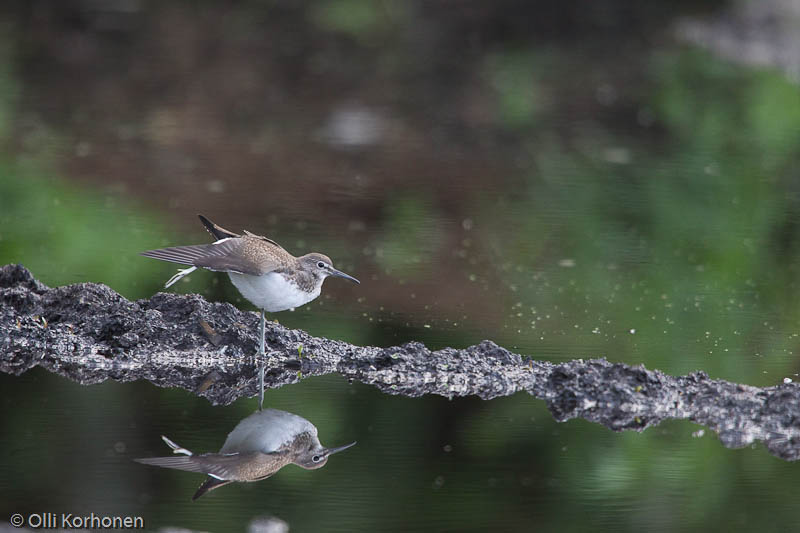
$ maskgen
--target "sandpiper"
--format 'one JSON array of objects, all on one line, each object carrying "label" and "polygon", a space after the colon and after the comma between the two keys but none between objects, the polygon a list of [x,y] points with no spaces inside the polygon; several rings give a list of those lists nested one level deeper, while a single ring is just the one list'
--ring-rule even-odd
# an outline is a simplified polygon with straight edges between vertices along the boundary
[{"label": "sandpiper", "polygon": [[[237,234],[218,226],[202,215],[197,215],[216,241],[210,244],[183,246],[144,251],[141,255],[175,263],[192,266],[180,270],[165,283],[166,289],[199,267],[214,271],[227,272],[233,284],[245,298],[261,310],[261,334],[259,355],[265,356],[265,311],[278,312],[302,306],[318,297],[324,280],[329,276],[341,277],[360,284],[357,279],[334,268],[330,258],[320,253],[311,253],[298,257],[293,256],[276,242],[266,237],[253,234],[245,230],[244,235]],[[263,404],[263,365],[260,374],[260,409]]]},{"label": "sandpiper", "polygon": [[139,463],[207,474],[208,477],[191,498],[195,500],[207,492],[232,482],[251,482],[266,479],[288,464],[293,463],[306,469],[316,469],[325,465],[329,456],[353,446],[356,442],[333,448],[323,447],[319,441],[317,428],[307,420],[297,415],[276,409],[267,409],[258,411],[244,419],[231,431],[219,452],[196,455],[162,435],[164,441],[178,456],[133,459]]}]

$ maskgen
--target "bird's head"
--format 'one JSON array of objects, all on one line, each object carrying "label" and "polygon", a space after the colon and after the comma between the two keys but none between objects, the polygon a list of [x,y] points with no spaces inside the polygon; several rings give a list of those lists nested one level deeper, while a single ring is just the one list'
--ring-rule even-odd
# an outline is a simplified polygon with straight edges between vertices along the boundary
[{"label": "bird's head", "polygon": [[311,272],[314,277],[320,280],[324,280],[328,276],[340,277],[351,281],[358,284],[361,282],[353,277],[343,272],[338,270],[334,267],[330,258],[323,254],[317,253],[310,253],[298,258],[302,266],[306,271]]}]

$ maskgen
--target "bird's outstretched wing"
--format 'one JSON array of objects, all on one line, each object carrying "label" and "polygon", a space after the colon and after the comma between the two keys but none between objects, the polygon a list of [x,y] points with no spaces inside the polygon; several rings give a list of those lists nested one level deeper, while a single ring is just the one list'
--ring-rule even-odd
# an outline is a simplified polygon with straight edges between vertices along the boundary
[{"label": "bird's outstretched wing", "polygon": [[206,228],[208,232],[218,240],[226,238],[236,237],[240,237],[241,235],[235,233],[225,229],[218,225],[214,223],[204,216],[200,214],[197,214],[200,220]]},{"label": "bird's outstretched wing", "polygon": [[279,257],[262,248],[269,245],[257,241],[257,246],[248,246],[247,240],[254,238],[247,237],[232,237],[223,239],[211,244],[206,244],[172,247],[141,252],[143,256],[180,264],[204,268],[214,271],[231,272],[254,275],[262,275],[285,266]]},{"label": "bird's outstretched wing", "polygon": [[249,472],[253,467],[276,461],[268,457],[260,457],[266,455],[255,452],[249,452],[244,454],[228,454],[210,453],[197,455],[143,458],[134,459],[134,461],[144,464],[192,472],[207,474],[219,480],[238,481],[249,481]]},{"label": "bird's outstretched wing", "polygon": [[[197,215],[210,234],[218,240],[235,237],[242,237],[240,235],[225,229],[209,220],[209,219],[202,215]],[[250,231],[244,230],[244,234],[249,237],[252,237],[264,241],[282,249],[282,246],[270,238],[252,233]]]}]

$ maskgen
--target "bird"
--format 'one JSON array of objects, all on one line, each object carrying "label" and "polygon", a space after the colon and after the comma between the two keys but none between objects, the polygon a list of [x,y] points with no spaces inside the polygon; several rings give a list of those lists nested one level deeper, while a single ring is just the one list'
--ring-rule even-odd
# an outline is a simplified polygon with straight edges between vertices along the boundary
[{"label": "bird", "polygon": [[193,502],[208,492],[233,482],[253,482],[268,478],[285,466],[292,463],[309,470],[318,469],[325,465],[330,456],[354,446],[356,442],[328,449],[320,444],[317,427],[303,417],[289,412],[269,408],[257,411],[239,422],[229,434],[219,453],[195,454],[162,435],[162,439],[178,456],[142,458],[134,459],[137,463],[207,474],[207,478],[200,486],[192,497]]},{"label": "bird", "polygon": [[[189,266],[189,268],[181,269],[165,283],[165,289],[200,267],[213,271],[226,272],[233,284],[243,296],[261,311],[259,355],[265,356],[265,312],[277,312],[297,308],[319,297],[324,280],[329,276],[340,277],[360,285],[359,279],[334,268],[331,258],[323,254],[315,252],[295,257],[272,239],[245,231],[241,235],[223,228],[202,215],[197,215],[208,232],[216,239],[214,243],[173,247],[144,251],[139,255]],[[260,397],[259,406],[263,408],[263,364],[260,369]]]}]

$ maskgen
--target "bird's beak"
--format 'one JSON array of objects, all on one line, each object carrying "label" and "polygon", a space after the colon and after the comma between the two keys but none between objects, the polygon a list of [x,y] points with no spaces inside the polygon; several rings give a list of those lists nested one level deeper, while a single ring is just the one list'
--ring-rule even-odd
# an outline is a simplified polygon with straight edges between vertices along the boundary
[{"label": "bird's beak", "polygon": [[347,449],[355,445],[356,443],[357,442],[353,442],[339,447],[331,448],[326,448],[325,451],[325,455],[326,457],[342,451]]},{"label": "bird's beak", "polygon": [[343,278],[353,282],[357,284],[361,284],[359,280],[345,273],[334,268],[329,268],[330,275]]}]

